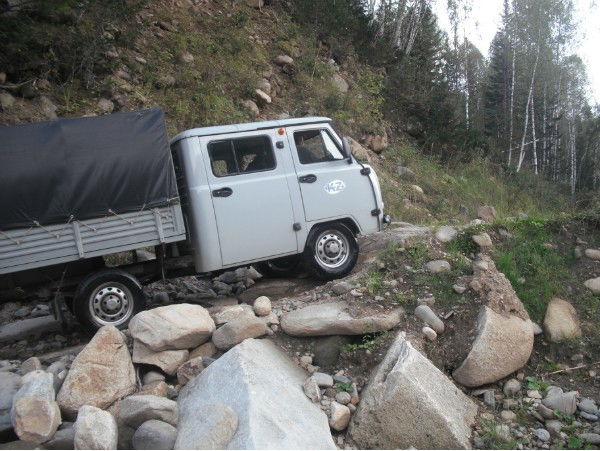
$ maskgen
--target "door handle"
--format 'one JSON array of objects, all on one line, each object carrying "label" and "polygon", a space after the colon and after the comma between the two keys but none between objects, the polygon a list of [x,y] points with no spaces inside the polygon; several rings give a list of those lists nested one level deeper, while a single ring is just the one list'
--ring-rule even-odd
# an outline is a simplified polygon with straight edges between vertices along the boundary
[{"label": "door handle", "polygon": [[298,179],[300,183],[313,183],[317,180],[317,176],[313,174],[307,174],[309,175],[304,175],[299,177],[299,179]]},{"label": "door handle", "polygon": [[228,187],[225,187],[220,189],[214,190],[212,192],[213,197],[229,197],[233,192],[233,190],[232,189]]}]

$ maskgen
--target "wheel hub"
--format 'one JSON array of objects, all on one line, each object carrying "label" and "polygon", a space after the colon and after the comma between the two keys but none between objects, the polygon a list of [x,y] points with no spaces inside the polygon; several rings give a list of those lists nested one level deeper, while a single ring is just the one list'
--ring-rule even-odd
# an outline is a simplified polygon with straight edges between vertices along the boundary
[{"label": "wheel hub", "polygon": [[348,253],[349,245],[345,236],[342,234],[334,230],[329,230],[320,235],[316,242],[315,254],[319,263],[323,266],[329,268],[335,268],[343,265],[348,258]]},{"label": "wheel hub", "polygon": [[115,282],[109,282],[97,288],[90,298],[90,311],[96,321],[104,325],[110,324],[117,325],[126,320],[133,307],[133,302],[131,293],[126,287],[119,283]]}]

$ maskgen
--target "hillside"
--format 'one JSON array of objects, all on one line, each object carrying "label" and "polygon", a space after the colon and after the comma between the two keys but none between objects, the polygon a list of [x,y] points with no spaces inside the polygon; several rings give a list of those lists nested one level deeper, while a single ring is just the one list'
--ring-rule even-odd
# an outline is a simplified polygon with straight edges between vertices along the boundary
[{"label": "hillside", "polygon": [[[1,124],[13,124],[65,116],[80,116],[158,106],[165,111],[170,133],[198,126],[308,115],[326,115],[334,118],[339,129],[362,143],[369,150],[358,152],[375,167],[382,181],[387,211],[398,221],[426,223],[453,220],[464,223],[475,217],[479,205],[493,205],[502,217],[523,214],[543,216],[572,211],[573,206],[559,185],[545,182],[527,173],[512,174],[476,154],[469,159],[443,163],[421,147],[420,143],[405,132],[421,125],[389,120],[384,107],[387,97],[385,68],[367,65],[350,44],[316,35],[311,29],[294,20],[293,10],[278,1],[258,9],[250,6],[254,2],[153,1],[116,3],[110,8],[92,2],[83,6],[66,2],[62,9],[47,9],[35,13],[24,10],[0,20],[0,35],[9,45],[6,53],[0,56],[0,69],[3,73]],[[97,17],[106,17],[100,25]]]}]

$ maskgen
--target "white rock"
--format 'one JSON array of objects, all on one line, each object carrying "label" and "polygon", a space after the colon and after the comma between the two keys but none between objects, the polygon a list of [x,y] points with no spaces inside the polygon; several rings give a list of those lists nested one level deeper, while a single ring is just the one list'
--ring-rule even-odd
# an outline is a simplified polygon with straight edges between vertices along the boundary
[{"label": "white rock", "polygon": [[396,339],[388,351],[366,388],[361,394],[361,400],[351,422],[348,435],[360,448],[377,449],[405,449],[412,446],[421,449],[459,449],[470,448],[471,427],[477,412],[477,406],[465,395],[438,369],[426,358],[412,347],[399,333]]},{"label": "white rock", "polygon": [[305,394],[311,401],[316,403],[321,401],[321,396],[319,386],[317,380],[311,376],[305,380],[302,386]]},{"label": "white rock", "polygon": [[61,416],[58,404],[53,400],[25,396],[15,401],[13,407],[13,423],[15,432],[20,439],[39,444],[43,443],[49,440],[53,437],[61,422]]},{"label": "white rock", "polygon": [[514,379],[509,379],[504,385],[503,390],[504,394],[509,397],[513,397],[521,392],[521,384],[518,380],[513,378]]},{"label": "white rock", "polygon": [[329,423],[330,427],[336,431],[342,431],[347,428],[350,421],[351,415],[349,408],[345,405],[335,402],[331,402],[330,411],[330,416]]},{"label": "white rock", "polygon": [[453,286],[453,290],[458,294],[463,294],[466,290],[467,289],[466,287],[461,285],[456,284],[454,285]]},{"label": "white rock", "polygon": [[271,303],[270,299],[266,296],[260,296],[255,300],[253,305],[254,313],[258,316],[262,317],[267,316],[271,313]]},{"label": "white rock", "polygon": [[258,106],[253,100],[247,99],[242,101],[242,105],[251,112],[251,115],[255,118],[259,116],[260,114],[260,110]]},{"label": "white rock", "polygon": [[194,430],[200,427],[203,420],[197,413],[204,406],[210,404],[225,404],[238,414],[238,429],[226,448],[233,449],[277,449],[281,448],[324,449],[335,449],[326,415],[305,396],[301,387],[307,375],[269,340],[249,339],[233,348],[213,363],[183,388],[178,398],[180,417],[178,428],[178,438],[183,435],[192,435]]},{"label": "white rock", "polygon": [[543,324],[546,338],[552,342],[559,342],[566,339],[570,339],[580,337],[582,333],[576,311],[572,305],[566,301],[558,298],[553,298],[548,304]]},{"label": "white rock", "polygon": [[333,378],[331,375],[324,373],[318,372],[316,372],[312,374],[312,376],[316,381],[318,386],[321,387],[332,387],[334,382]]},{"label": "white rock", "polygon": [[428,340],[433,341],[435,341],[437,337],[437,333],[431,328],[426,326],[422,328],[422,332]]},{"label": "white rock", "polygon": [[457,231],[454,227],[450,226],[441,226],[436,232],[435,236],[438,241],[446,243],[451,241],[456,237],[458,232]]},{"label": "white rock", "polygon": [[431,273],[437,273],[446,272],[451,270],[451,267],[449,262],[445,260],[435,260],[429,262],[425,264],[425,268]]},{"label": "white rock", "polygon": [[596,277],[598,278],[589,279],[584,282],[584,286],[594,293],[595,294],[600,294],[600,277]]},{"label": "white rock", "polygon": [[566,414],[571,415],[575,413],[577,409],[577,397],[578,393],[575,391],[564,393],[562,389],[555,386],[553,389],[549,389],[546,396],[542,401],[543,405],[553,410],[557,410]]},{"label": "white rock", "polygon": [[600,260],[600,249],[586,249],[584,252],[586,257],[587,257],[593,260]]},{"label": "white rock", "polygon": [[418,318],[424,322],[432,328],[435,332],[439,334],[444,332],[445,327],[443,322],[428,305],[419,305],[415,310],[414,314]]},{"label": "white rock", "polygon": [[74,441],[75,449],[86,450],[113,450],[117,448],[118,434],[118,429],[116,421],[110,413],[93,406],[85,405],[79,408],[77,419],[74,425]]},{"label": "white rock", "polygon": [[290,56],[286,55],[279,55],[274,59],[275,63],[281,66],[289,65],[293,64],[294,60]]},{"label": "white rock", "polygon": [[199,305],[185,304],[174,304],[141,312],[134,316],[129,325],[131,336],[144,344],[154,351],[175,350],[194,348],[208,341],[215,329],[215,325],[207,310]]},{"label": "white rock", "polygon": [[472,236],[473,241],[479,246],[483,248],[490,247],[493,245],[491,238],[488,233],[484,232],[483,233],[476,235]]}]

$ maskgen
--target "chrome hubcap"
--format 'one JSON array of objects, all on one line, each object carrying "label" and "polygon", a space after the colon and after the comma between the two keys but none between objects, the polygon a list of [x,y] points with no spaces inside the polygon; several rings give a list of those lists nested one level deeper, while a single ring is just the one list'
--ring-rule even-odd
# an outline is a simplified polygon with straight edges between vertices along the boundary
[{"label": "chrome hubcap", "polygon": [[320,265],[327,268],[336,268],[343,265],[347,261],[349,245],[346,237],[342,234],[334,230],[329,230],[322,233],[318,238],[316,242],[316,246],[315,255]]},{"label": "chrome hubcap", "polygon": [[95,321],[103,325],[118,325],[126,321],[129,317],[134,307],[132,295],[129,289],[123,285],[117,282],[109,282],[100,286],[94,291],[90,297],[90,312]]}]

